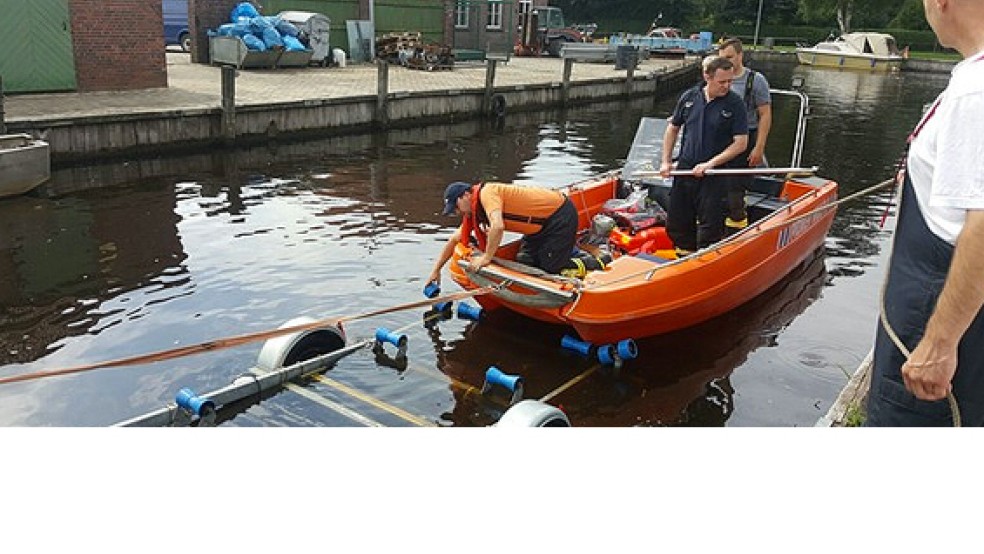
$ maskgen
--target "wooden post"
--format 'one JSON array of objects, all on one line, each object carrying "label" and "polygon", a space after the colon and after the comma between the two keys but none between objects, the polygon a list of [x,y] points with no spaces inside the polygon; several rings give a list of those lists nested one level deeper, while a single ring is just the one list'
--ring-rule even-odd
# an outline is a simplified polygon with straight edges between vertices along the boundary
[{"label": "wooden post", "polygon": [[490,113],[491,107],[491,99],[494,88],[494,83],[497,61],[494,59],[487,59],[487,68],[484,94],[481,109],[482,115],[487,117]]},{"label": "wooden post", "polygon": [[[630,63],[627,69],[626,79],[625,86],[625,96],[631,96],[633,90],[633,86],[635,65],[634,63]],[[631,62],[635,60],[630,60]]]},{"label": "wooden post", "polygon": [[234,141],[237,135],[236,118],[235,83],[237,70],[234,66],[223,65],[221,68],[221,90],[222,124],[222,134],[223,138],[226,142],[230,142]]},{"label": "wooden post", "polygon": [[561,94],[561,102],[563,106],[567,106],[569,102],[570,84],[572,69],[574,62],[574,58],[565,58],[564,63],[563,76]]},{"label": "wooden post", "polygon": [[4,93],[2,76],[0,76],[0,134],[6,133],[5,117],[4,104]]},{"label": "wooden post", "polygon": [[377,94],[376,121],[379,126],[385,128],[388,124],[388,70],[389,64],[384,60],[376,59],[377,69]]}]

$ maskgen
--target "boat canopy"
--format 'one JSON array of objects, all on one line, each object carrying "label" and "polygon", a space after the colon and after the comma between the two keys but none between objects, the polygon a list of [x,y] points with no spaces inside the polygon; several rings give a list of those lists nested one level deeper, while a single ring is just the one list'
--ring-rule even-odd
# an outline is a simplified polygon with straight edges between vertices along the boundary
[{"label": "boat canopy", "polygon": [[[859,53],[871,54],[879,56],[890,56],[899,55],[899,51],[893,36],[888,34],[868,32],[858,32],[843,34],[836,42],[841,42],[848,47],[852,51]],[[824,49],[822,43],[816,46],[820,49]]]}]

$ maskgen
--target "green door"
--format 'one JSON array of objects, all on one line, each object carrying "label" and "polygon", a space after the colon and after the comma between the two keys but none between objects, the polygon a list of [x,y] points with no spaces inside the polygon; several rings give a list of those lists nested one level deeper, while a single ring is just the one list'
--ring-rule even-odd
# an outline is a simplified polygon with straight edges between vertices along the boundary
[{"label": "green door", "polygon": [[0,74],[5,92],[31,92],[76,90],[76,82],[71,33],[71,24],[68,0],[0,0]]},{"label": "green door", "polygon": [[423,42],[444,43],[444,20],[445,14],[443,0],[375,0],[374,4],[375,12],[375,29],[377,36],[390,33],[413,32],[420,32]]}]

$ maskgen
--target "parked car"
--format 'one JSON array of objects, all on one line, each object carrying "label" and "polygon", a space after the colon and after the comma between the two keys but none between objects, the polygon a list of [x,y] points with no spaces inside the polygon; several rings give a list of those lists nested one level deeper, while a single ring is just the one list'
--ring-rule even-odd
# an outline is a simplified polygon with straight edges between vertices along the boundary
[{"label": "parked car", "polygon": [[189,52],[191,48],[191,36],[188,23],[188,0],[163,0],[162,5],[163,23],[164,37],[165,45],[179,45],[183,51]]}]

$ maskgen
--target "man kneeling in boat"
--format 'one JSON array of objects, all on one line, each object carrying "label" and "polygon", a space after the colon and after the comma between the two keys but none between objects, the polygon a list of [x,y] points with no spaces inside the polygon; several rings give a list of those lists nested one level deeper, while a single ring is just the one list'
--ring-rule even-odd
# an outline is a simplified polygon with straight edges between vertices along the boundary
[{"label": "man kneeling in boat", "polygon": [[462,214],[462,224],[449,239],[436,262],[428,281],[439,283],[442,268],[453,255],[456,244],[461,243],[467,245],[473,235],[482,254],[471,259],[469,270],[474,272],[491,263],[502,241],[504,230],[524,234],[517,261],[540,268],[549,273],[557,273],[570,263],[578,226],[578,213],[572,202],[560,192],[555,190],[498,183],[471,184],[455,182],[448,185],[444,195],[445,206],[442,215]]},{"label": "man kneeling in boat", "polygon": [[669,177],[672,166],[671,155],[682,126],[683,134],[679,156],[675,170],[692,170],[692,175],[675,175],[670,193],[670,204],[667,214],[667,232],[681,257],[723,239],[725,216],[723,204],[729,177],[706,175],[707,170],[735,163],[736,158],[745,151],[748,141],[748,121],[743,99],[730,89],[734,78],[734,64],[726,58],[711,55],[703,64],[704,83],[683,93],[679,99],[664,135],[660,172],[663,177]]}]

